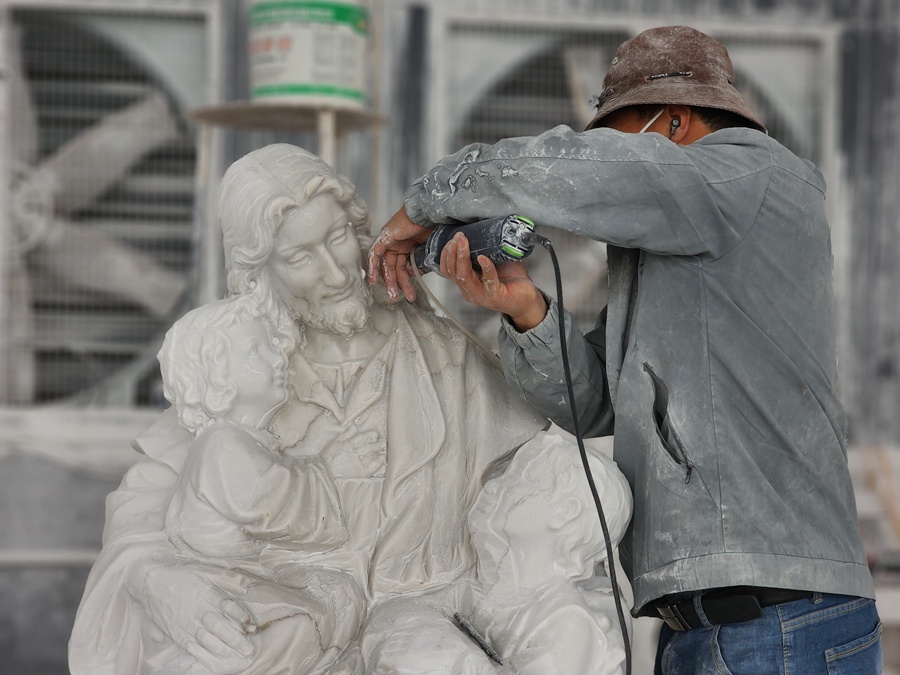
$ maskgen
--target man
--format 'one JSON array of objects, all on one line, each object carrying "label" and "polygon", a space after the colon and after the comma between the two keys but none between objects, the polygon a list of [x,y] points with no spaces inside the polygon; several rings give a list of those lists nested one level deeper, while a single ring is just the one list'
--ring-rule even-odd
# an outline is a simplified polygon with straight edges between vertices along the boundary
[{"label": "man", "polygon": [[[288,456],[310,462],[308,509],[320,514],[297,514],[314,523],[331,523],[337,515],[325,510],[338,503],[344,526],[312,530],[309,545],[283,573],[313,579],[329,578],[316,570],[334,570],[351,578],[366,606],[354,607],[355,592],[334,595],[327,582],[287,583],[290,603],[308,607],[308,626],[291,634],[250,611],[261,599],[245,600],[259,584],[239,566],[222,569],[213,562],[178,556],[162,531],[164,512],[187,456],[191,438],[168,410],[136,443],[145,455],[108,499],[103,551],[89,578],[70,643],[70,667],[73,673],[194,672],[198,673],[361,672],[359,645],[367,610],[379,601],[413,592],[421,605],[472,576],[475,558],[464,521],[487,466],[534,436],[547,423],[507,388],[500,373],[456,331],[421,307],[391,305],[381,289],[369,291],[361,259],[371,240],[366,234],[367,211],[352,186],[316,157],[297,147],[280,144],[256,150],[232,165],[223,180],[220,207],[230,294],[252,297],[283,335],[294,332],[300,344],[291,360],[288,379],[292,397],[272,424]],[[323,653],[316,663],[295,660],[292,669],[282,670],[283,657],[308,643]]]},{"label": "man", "polygon": [[732,65],[723,45],[687,26],[650,29],[621,45],[606,76],[594,119],[582,134],[560,126],[540,136],[470,146],[440,162],[405,193],[405,206],[384,227],[369,256],[370,281],[382,272],[392,298],[415,298],[404,254],[428,236],[427,224],[471,221],[514,213],[608,243],[610,299],[596,330],[582,335],[571,316],[560,317],[556,303],[538,290],[519,263],[496,267],[482,255],[480,275],[472,270],[466,238],[460,234],[444,249],[442,268],[470,302],[504,313],[499,345],[507,380],[541,411],[571,431],[557,335],[559,321],[565,321],[581,429],[586,435],[615,435],[615,458],[633,487],[635,506],[632,528],[619,551],[635,591],[634,615],[662,616],[657,673],[725,672],[723,662],[734,672],[825,673],[827,661],[846,659],[846,673],[880,671],[880,626],[873,602],[874,590],[857,527],[854,500],[846,463],[844,416],[835,391],[836,357],[832,320],[832,260],[821,173],[767,136],[732,84]]}]

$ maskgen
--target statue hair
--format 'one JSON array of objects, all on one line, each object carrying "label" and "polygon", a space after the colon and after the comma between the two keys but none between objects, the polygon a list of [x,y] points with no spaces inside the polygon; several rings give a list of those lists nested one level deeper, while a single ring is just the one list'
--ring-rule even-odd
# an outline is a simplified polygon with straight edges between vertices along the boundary
[{"label": "statue hair", "polygon": [[167,333],[158,355],[162,375],[164,396],[173,406],[183,427],[194,434],[215,421],[223,419],[231,410],[240,385],[228,371],[228,356],[231,345],[228,329],[248,317],[265,324],[270,335],[278,339],[278,347],[283,359],[282,367],[287,369],[289,357],[295,350],[299,341],[299,333],[291,322],[288,333],[279,330],[251,296],[241,296],[208,303],[187,313],[174,324]]},{"label": "statue hair", "polygon": [[[568,444],[549,448],[536,447],[537,451],[526,444],[512,461],[525,461],[520,479],[534,487],[536,498],[541,500],[550,519],[561,523],[556,533],[555,543],[558,553],[557,560],[561,570],[570,578],[577,580],[588,579],[593,573],[595,563],[606,558],[605,542],[601,525],[597,516],[578,451]],[[607,467],[588,449],[588,460],[592,473],[599,477],[606,473]],[[572,512],[573,503],[580,503],[583,507],[577,512]]]}]

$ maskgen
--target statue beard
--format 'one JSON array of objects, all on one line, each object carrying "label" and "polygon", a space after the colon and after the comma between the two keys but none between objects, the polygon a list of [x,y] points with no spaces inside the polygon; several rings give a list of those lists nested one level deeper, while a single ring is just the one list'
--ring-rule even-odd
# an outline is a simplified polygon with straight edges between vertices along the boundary
[{"label": "statue beard", "polygon": [[327,303],[318,307],[307,306],[300,317],[301,322],[312,329],[339,337],[349,337],[364,330],[368,324],[370,309],[373,301],[371,289],[361,276],[354,286],[353,291],[349,297],[334,303]]}]

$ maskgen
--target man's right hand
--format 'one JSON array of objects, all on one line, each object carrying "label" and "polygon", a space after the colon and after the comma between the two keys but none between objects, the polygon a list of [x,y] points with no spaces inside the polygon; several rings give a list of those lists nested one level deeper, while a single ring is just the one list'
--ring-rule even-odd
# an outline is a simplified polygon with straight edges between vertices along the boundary
[{"label": "man's right hand", "polygon": [[523,332],[541,324],[547,313],[548,307],[543,295],[533,282],[521,262],[504,263],[498,267],[486,256],[479,256],[480,273],[475,270],[472,264],[469,243],[463,233],[457,233],[444,248],[441,258],[441,272],[456,283],[465,300],[475,305],[506,314],[518,331]]},{"label": "man's right hand", "polygon": [[187,561],[176,561],[171,563],[156,565],[143,576],[143,588],[139,596],[147,613],[159,631],[211,672],[226,675],[246,670],[252,661],[254,650],[249,634],[255,631],[256,627],[247,609],[214,583],[215,578],[223,578],[227,571]]}]

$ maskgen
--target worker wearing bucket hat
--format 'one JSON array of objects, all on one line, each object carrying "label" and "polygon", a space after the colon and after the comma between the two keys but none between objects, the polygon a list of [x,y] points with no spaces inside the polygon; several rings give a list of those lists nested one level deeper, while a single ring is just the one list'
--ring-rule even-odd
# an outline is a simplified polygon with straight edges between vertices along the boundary
[{"label": "worker wearing bucket hat", "polygon": [[383,275],[390,294],[415,297],[404,255],[428,236],[430,224],[469,222],[514,213],[608,244],[609,300],[594,329],[583,334],[575,319],[535,286],[520,262],[497,266],[482,255],[473,269],[466,239],[460,233],[443,249],[442,268],[470,302],[502,313],[499,351],[508,383],[559,425],[573,430],[561,361],[560,322],[565,326],[580,428],[588,436],[614,435],[614,455],[634,492],[634,517],[619,554],[634,589],[633,614],[664,619],[657,657],[657,673],[826,673],[838,665],[845,673],[881,672],[881,628],[874,602],[874,586],[859,533],[846,456],[844,414],[837,395],[830,233],[825,214],[825,183],[819,170],[772,139],[736,89],[727,48],[709,36],[683,25],[647,30],[620,46],[608,71],[594,117],[583,133],[561,125],[538,136],[471,145],[442,160],[406,191],[404,205],[383,228],[370,253],[370,282]]},{"label": "worker wearing bucket hat", "polygon": [[688,27],[679,26],[649,30],[624,43],[618,50],[604,79],[602,93],[598,96],[596,114],[586,129],[603,126],[603,120],[616,111],[631,106],[666,104],[679,104],[733,113],[743,119],[733,121],[735,126],[744,125],[765,131],[764,126],[746,104],[734,85],[733,66],[727,51],[722,44],[701,32]]}]

